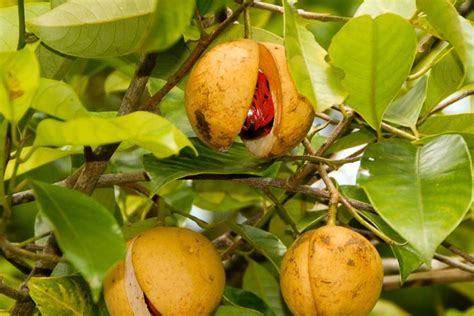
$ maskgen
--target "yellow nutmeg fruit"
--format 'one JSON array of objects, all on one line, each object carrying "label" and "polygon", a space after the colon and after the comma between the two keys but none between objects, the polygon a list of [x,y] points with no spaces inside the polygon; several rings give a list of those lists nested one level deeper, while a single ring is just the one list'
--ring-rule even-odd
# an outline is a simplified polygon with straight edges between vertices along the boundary
[{"label": "yellow nutmeg fruit", "polygon": [[381,258],[373,245],[361,235],[349,229],[338,226],[329,225],[305,233],[296,240],[284,257],[281,268],[280,286],[284,298],[289,308],[294,315],[349,315],[353,316],[366,315],[373,309],[380,295],[383,283],[383,270]]},{"label": "yellow nutmeg fruit", "polygon": [[219,256],[212,243],[202,235],[188,229],[172,227],[160,227],[145,232],[129,242],[125,261],[117,264],[107,277],[104,284],[104,297],[109,313],[113,316],[124,315],[209,315],[220,303],[225,284],[225,272]]},{"label": "yellow nutmeg fruit", "polygon": [[305,136],[312,123],[314,115],[313,109],[309,102],[298,93],[289,72],[284,47],[280,45],[269,43],[260,43],[250,40],[242,39],[219,44],[207,52],[192,69],[185,90],[186,111],[192,127],[200,139],[210,146],[220,150],[227,150],[232,144],[235,138],[239,135],[250,152],[258,157],[267,158],[282,155],[298,144]]}]

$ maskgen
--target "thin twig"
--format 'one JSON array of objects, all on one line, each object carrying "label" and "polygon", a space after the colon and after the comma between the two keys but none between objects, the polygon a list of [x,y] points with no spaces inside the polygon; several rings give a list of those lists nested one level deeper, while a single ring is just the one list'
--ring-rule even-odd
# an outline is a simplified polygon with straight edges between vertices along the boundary
[{"label": "thin twig", "polygon": [[454,258],[436,253],[435,252],[434,258],[439,261],[443,262],[452,267],[453,267],[469,272],[474,274],[474,265],[465,264]]},{"label": "thin twig", "polygon": [[333,169],[337,169],[340,166],[348,163],[352,163],[360,160],[362,158],[360,156],[341,159],[337,159],[337,160],[321,157],[309,155],[296,155],[292,156],[283,156],[278,159],[284,160],[299,161],[308,161],[314,163],[322,163],[327,165],[333,168]]},{"label": "thin twig", "polygon": [[473,89],[469,89],[457,94],[455,94],[439,103],[430,113],[431,114],[436,113],[443,110],[449,106],[464,98],[474,94],[474,87]]},{"label": "thin twig", "polygon": [[381,125],[382,130],[384,130],[400,137],[413,141],[417,140],[419,139],[415,136],[401,129],[395,127],[384,122],[382,122]]},{"label": "thin twig", "polygon": [[[350,17],[337,16],[326,14],[310,12],[300,9],[298,9],[297,12],[302,18],[313,20],[317,20],[323,22],[346,22],[350,20]],[[285,9],[281,6],[276,5],[259,1],[254,1],[253,7],[259,9],[270,11],[276,13],[283,14]],[[242,0],[235,0],[239,3],[242,3]]]},{"label": "thin twig", "polygon": [[270,191],[268,187],[267,188],[263,188],[262,190],[270,199],[273,203],[283,221],[290,225],[295,234],[299,233],[296,223],[291,217],[286,209],[281,203],[275,195]]},{"label": "thin twig", "polygon": [[11,287],[4,283],[4,282],[0,277],[0,293],[15,300],[23,300],[27,298],[28,296],[27,294],[19,291]]},{"label": "thin twig", "polygon": [[390,275],[384,277],[384,283],[383,290],[385,291],[411,287],[430,286],[440,284],[449,284],[457,282],[468,282],[474,280],[474,274],[461,270],[452,268],[454,269],[447,269],[413,273],[407,278],[406,282],[402,286],[400,283],[400,275]]},{"label": "thin twig", "polygon": [[444,247],[453,253],[460,256],[468,262],[472,264],[474,264],[474,256],[471,255],[466,253],[462,250],[446,241],[445,240],[442,244],[443,248]]}]

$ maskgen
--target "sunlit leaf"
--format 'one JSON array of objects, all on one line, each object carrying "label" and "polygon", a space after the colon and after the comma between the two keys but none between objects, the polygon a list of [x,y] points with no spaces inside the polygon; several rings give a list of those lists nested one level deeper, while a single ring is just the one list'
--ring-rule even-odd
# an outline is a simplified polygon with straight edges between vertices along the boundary
[{"label": "sunlit leaf", "polygon": [[315,111],[322,112],[333,105],[341,103],[347,95],[340,85],[341,77],[325,60],[327,53],[316,41],[312,33],[306,29],[300,20],[295,8],[290,5],[287,0],[283,1],[285,12],[284,16],[285,32],[285,45],[289,69],[299,92],[307,98],[313,106]]},{"label": "sunlit leaf", "polygon": [[438,62],[434,65],[430,72],[428,82],[426,99],[421,112],[422,117],[428,115],[430,111],[438,105],[438,103],[458,89],[462,85],[464,78],[464,72],[462,64],[452,49],[448,54],[447,54]]},{"label": "sunlit leaf", "polygon": [[142,147],[150,151],[157,157],[167,157],[171,155],[176,154],[183,148],[188,146],[194,148],[189,140],[175,127],[165,119],[157,115],[147,112],[135,112],[130,114],[122,116],[110,118],[93,117],[79,118],[64,122],[51,119],[44,120],[37,126],[37,134],[34,145],[39,146],[89,145],[95,146],[126,141]]},{"label": "sunlit leaf", "polygon": [[31,184],[42,215],[46,217],[52,226],[57,241],[66,259],[83,275],[92,291],[94,301],[98,300],[102,286],[102,282],[110,268],[125,256],[125,243],[120,229],[115,220],[108,210],[95,200],[81,193],[57,186],[40,182],[32,182]]},{"label": "sunlit leaf", "polygon": [[432,139],[423,146],[417,146],[401,140],[391,140],[386,142],[370,145],[364,154],[358,176],[358,182],[367,194],[372,204],[384,220],[388,224],[406,240],[410,243],[424,261],[429,264],[436,248],[456,227],[464,217],[471,204],[472,198],[472,187],[471,162],[467,146],[462,137],[458,135],[444,135]]},{"label": "sunlit leaf", "polygon": [[30,106],[31,101],[35,93],[39,83],[39,66],[35,54],[27,47],[17,52],[9,53],[0,53],[0,113],[9,121],[19,122]]},{"label": "sunlit leaf", "polygon": [[78,315],[91,316],[95,315],[93,309],[94,305],[87,285],[81,277],[77,276],[71,277],[33,277],[28,282],[29,293],[35,302],[42,315]]},{"label": "sunlit leaf", "polygon": [[143,36],[147,32],[150,15],[154,8],[155,0],[112,0],[108,1],[92,0],[70,0],[56,7],[52,10],[38,17],[29,20],[27,24],[30,30],[46,44],[51,48],[67,55],[82,57],[100,57],[124,55],[132,52],[138,47]]},{"label": "sunlit leaf", "polygon": [[35,52],[37,56],[40,66],[40,72],[42,78],[54,79],[58,80],[63,79],[73,64],[76,58],[62,54],[41,43],[37,48]]},{"label": "sunlit leaf", "polygon": [[49,79],[41,78],[39,82],[39,85],[30,107],[60,119],[67,120],[75,118],[88,116],[88,113],[77,95],[71,86],[64,82]]},{"label": "sunlit leaf", "polygon": [[347,103],[359,113],[374,128],[378,130],[384,113],[391,101],[395,98],[408,75],[415,56],[416,44],[416,36],[413,27],[405,20],[399,16],[388,13],[373,19],[368,16],[357,17],[346,23],[339,32],[335,35],[329,48],[329,53],[332,63],[343,70],[345,74],[343,85],[349,93]]},{"label": "sunlit leaf", "polygon": [[161,51],[167,49],[178,41],[190,23],[194,12],[195,2],[194,0],[182,0],[178,1],[160,0],[155,0],[155,5],[154,10],[150,18],[150,23],[147,28],[149,34],[142,40],[141,49],[146,51],[155,50]]},{"label": "sunlit leaf", "polygon": [[427,81],[428,81],[426,76],[418,81],[411,89],[391,103],[384,115],[384,120],[407,127],[415,127],[419,115],[426,97]]},{"label": "sunlit leaf", "polygon": [[[0,52],[15,51],[17,50],[18,43],[19,37],[19,29],[18,6],[10,6],[8,7],[0,7]],[[25,20],[28,20],[49,11],[50,7],[49,2],[40,2],[38,3],[25,3]]]},{"label": "sunlit leaf", "polygon": [[359,7],[354,15],[355,16],[359,16],[367,14],[373,17],[386,13],[393,13],[401,16],[408,19],[414,15],[416,11],[416,0],[365,0]]},{"label": "sunlit leaf", "polygon": [[[20,175],[35,169],[51,162],[73,154],[78,154],[83,152],[83,149],[80,147],[72,147],[68,146],[59,149],[42,147],[37,148],[28,146],[28,147],[23,148],[21,155],[21,159],[24,160],[18,167],[16,174]],[[12,175],[15,165],[16,159],[9,160],[9,162],[5,171],[5,180],[10,179]]]},{"label": "sunlit leaf", "polygon": [[463,65],[466,78],[466,83],[470,83],[474,82],[474,35],[474,28],[469,20],[466,19],[459,15],[453,4],[448,0],[417,0],[417,5],[418,9],[426,13],[428,20],[438,33],[453,46]]}]

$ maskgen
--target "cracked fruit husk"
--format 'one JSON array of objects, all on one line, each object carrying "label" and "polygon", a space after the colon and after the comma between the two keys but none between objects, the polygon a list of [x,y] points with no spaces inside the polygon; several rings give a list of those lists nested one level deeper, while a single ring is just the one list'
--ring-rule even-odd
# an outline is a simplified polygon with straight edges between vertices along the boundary
[{"label": "cracked fruit husk", "polygon": [[212,147],[222,151],[227,150],[239,134],[249,151],[257,157],[268,158],[282,155],[297,145],[305,136],[312,124],[314,113],[310,103],[298,93],[289,72],[284,47],[280,45],[269,43],[259,43],[245,38],[220,44],[208,51],[196,64],[190,73],[185,92],[186,111],[194,131],[203,142]]},{"label": "cracked fruit husk", "polygon": [[141,316],[154,315],[209,315],[220,303],[225,284],[225,273],[220,257],[211,242],[202,235],[188,229],[172,227],[159,227],[145,232],[131,240],[128,244],[126,259],[116,265],[108,275],[104,283],[104,297],[109,313],[113,316],[120,315]]},{"label": "cracked fruit husk", "polygon": [[331,315],[349,315],[353,316],[368,315],[375,305],[380,295],[383,283],[383,269],[381,259],[375,247],[361,235],[349,229],[338,226],[332,225],[309,231],[300,236],[289,249],[283,260],[281,268],[280,285],[283,296],[289,308],[294,315]]}]

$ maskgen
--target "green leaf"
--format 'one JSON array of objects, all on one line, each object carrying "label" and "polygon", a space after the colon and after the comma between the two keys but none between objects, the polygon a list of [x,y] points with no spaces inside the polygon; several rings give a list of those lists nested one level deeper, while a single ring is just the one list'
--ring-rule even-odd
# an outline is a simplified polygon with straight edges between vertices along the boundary
[{"label": "green leaf", "polygon": [[397,305],[391,301],[382,299],[380,299],[377,303],[374,308],[370,313],[369,316],[384,316],[388,315],[393,316],[409,316],[410,314]]},{"label": "green leaf", "polygon": [[[18,43],[19,39],[19,31],[18,6],[0,7],[0,28],[1,32],[0,41],[0,52],[12,52],[17,50]],[[25,3],[25,21],[40,15],[48,11],[50,7],[48,2],[41,2],[37,3]]]},{"label": "green leaf", "polygon": [[156,217],[152,218],[150,218],[131,224],[127,224],[122,227],[122,230],[124,237],[125,240],[130,240],[136,236],[154,227],[156,227],[158,222]]},{"label": "green leaf", "polygon": [[63,120],[69,120],[75,118],[88,116],[88,112],[71,86],[64,82],[50,79],[41,78],[39,82],[39,86],[33,99],[31,105],[32,108]]},{"label": "green leaf", "polygon": [[464,217],[470,206],[472,199],[471,161],[465,141],[458,135],[444,135],[435,138],[422,146],[417,146],[401,140],[392,140],[378,144],[370,145],[364,154],[358,176],[358,182],[367,194],[372,204],[384,220],[406,240],[410,243],[427,264],[429,264],[436,248],[454,230]]},{"label": "green leaf", "polygon": [[254,205],[256,203],[261,202],[261,195],[253,188],[247,185],[230,181],[200,180],[198,181],[194,180],[193,183],[193,188],[196,195],[193,204],[202,209],[215,212],[218,211],[231,211]]},{"label": "green leaf", "polygon": [[375,129],[379,130],[381,120],[385,111],[391,102],[395,98],[407,77],[411,68],[416,53],[416,35],[412,26],[405,20],[399,16],[390,13],[381,15],[374,19],[367,16],[357,17],[346,23],[333,38],[329,50],[331,62],[346,73],[342,83],[350,95],[347,102],[354,109]]},{"label": "green leaf", "polygon": [[231,228],[243,238],[270,261],[277,271],[280,271],[280,267],[283,257],[287,250],[286,246],[274,235],[266,231],[249,225],[241,224],[235,224],[231,223]]},{"label": "green leaf", "polygon": [[[396,245],[389,245],[392,250],[399,263],[400,271],[400,280],[402,284],[405,282],[411,272],[412,272],[419,268],[423,261],[416,253],[416,252],[410,244],[406,244],[402,246]],[[405,240],[394,230],[379,216],[375,214],[366,211],[362,211],[362,215],[393,240],[401,244],[405,243]]]},{"label": "green leaf", "polygon": [[[5,164],[7,157],[10,153],[8,153],[4,150],[6,144],[7,136],[9,128],[9,122],[4,119],[0,117],[0,149],[1,147],[0,154],[0,166],[5,166]],[[4,176],[0,176],[0,205],[3,205],[3,203],[5,195],[5,180],[6,180]],[[1,91],[1,87],[0,85],[0,89]]]},{"label": "green leaf", "polygon": [[40,65],[40,73],[42,78],[54,79],[58,80],[63,79],[73,64],[76,58],[62,54],[56,51],[41,43],[35,51],[37,57]]},{"label": "green leaf", "polygon": [[252,156],[242,144],[236,143],[226,152],[219,152],[208,147],[201,142],[196,138],[191,138],[191,142],[198,153],[198,157],[189,151],[182,151],[179,156],[175,156],[165,159],[157,159],[148,154],[143,157],[144,167],[154,185],[153,192],[155,192],[162,186],[174,180],[189,176],[203,174],[242,174],[265,175],[273,171],[272,165],[271,161],[256,158]]},{"label": "green leaf", "polygon": [[433,67],[430,72],[428,82],[426,99],[421,112],[421,116],[424,117],[428,115],[430,111],[438,105],[438,103],[457,90],[463,82],[464,76],[463,66],[456,55],[452,50],[447,54],[437,63]]},{"label": "green leaf", "polygon": [[214,312],[214,316],[256,316],[263,315],[263,314],[257,311],[252,309],[234,306],[227,306],[223,305],[225,306],[219,306],[215,313]]},{"label": "green leaf", "polygon": [[347,95],[340,85],[341,76],[325,60],[327,53],[316,41],[312,33],[306,29],[300,20],[295,8],[290,5],[287,0],[284,0],[284,39],[289,69],[298,90],[301,94],[307,98],[317,112],[322,112],[333,105],[341,103]]},{"label": "green leaf", "polygon": [[354,15],[354,16],[369,15],[375,17],[381,15],[385,13],[393,13],[401,16],[407,19],[411,18],[415,14],[416,10],[416,0],[365,0],[359,7]]},{"label": "green leaf", "polygon": [[274,276],[264,267],[253,260],[249,260],[249,264],[245,272],[243,279],[243,284],[242,288],[255,294],[259,297],[264,300],[266,304],[270,307],[276,316],[285,316],[285,310],[282,297],[281,297],[279,285]]},{"label": "green leaf", "polygon": [[110,118],[92,117],[78,118],[65,122],[49,119],[41,121],[37,128],[37,135],[35,141],[35,146],[53,146],[76,145],[86,145],[95,146],[126,141],[144,148],[150,151],[157,157],[167,157],[177,153],[183,148],[188,146],[194,148],[189,140],[175,127],[165,119],[155,114],[139,111],[127,115]]},{"label": "green leaf", "polygon": [[391,103],[384,115],[384,120],[407,127],[415,127],[421,110],[426,97],[427,83],[427,78],[425,75],[407,92]]},{"label": "green leaf", "polygon": [[329,148],[326,153],[329,154],[335,153],[342,150],[346,149],[351,148],[365,144],[372,143],[377,139],[374,133],[365,128],[362,128],[351,133],[336,140]]},{"label": "green leaf", "polygon": [[426,135],[431,135],[450,134],[455,133],[465,135],[470,135],[474,136],[474,113],[463,113],[459,114],[440,116],[431,116],[420,126],[419,130],[421,134]]},{"label": "green leaf", "polygon": [[[223,42],[224,42],[236,39],[241,39],[244,32],[244,25],[240,24],[234,24],[229,27],[221,34],[217,37],[215,41],[209,47],[213,47]],[[252,39],[259,42],[269,42],[282,45],[283,43],[283,39],[273,33],[262,28],[252,27],[251,31],[252,35]],[[213,30],[213,28],[210,29]]]},{"label": "green leaf", "polygon": [[[29,20],[27,24],[29,29],[47,45],[57,51],[69,55],[88,58],[93,57],[99,57],[116,56],[128,54],[136,50],[143,36],[148,31],[148,23],[155,4],[154,0],[137,0],[133,1],[123,0],[104,1],[96,0],[69,0],[50,11],[38,17]],[[172,3],[177,7],[177,3]]]},{"label": "green leaf", "polygon": [[274,314],[268,305],[259,297],[253,293],[239,288],[235,288],[230,286],[226,286],[224,290],[223,298],[224,302],[228,303],[232,305],[246,308],[253,309],[263,314],[263,315],[270,316],[274,315]]},{"label": "green leaf", "polygon": [[417,5],[418,9],[423,11],[427,16],[429,22],[441,36],[453,46],[464,67],[464,72],[466,76],[466,83],[470,83],[474,82],[474,52],[474,37],[471,35],[474,34],[474,28],[470,22],[459,15],[456,9],[449,0],[417,0]]},{"label": "green leaf", "polygon": [[94,314],[92,298],[87,285],[81,277],[76,276],[70,277],[33,277],[28,282],[29,293],[33,299],[42,315],[76,315],[93,316]]},{"label": "green leaf", "polygon": [[31,101],[38,86],[39,80],[39,66],[35,55],[28,46],[19,51],[11,53],[0,53],[0,112],[8,121],[19,122],[30,106]]},{"label": "green leaf", "polygon": [[191,21],[194,12],[195,2],[194,0],[182,0],[178,1],[160,0],[156,0],[154,11],[150,18],[150,23],[147,28],[148,32],[147,36],[142,41],[141,50],[150,51],[161,51],[170,47],[180,39]]},{"label": "green leaf", "polygon": [[303,232],[313,228],[319,223],[326,219],[327,215],[327,210],[322,210],[324,211],[314,211],[308,212],[306,216],[301,220],[297,223],[296,228],[297,226],[298,231]]},{"label": "green leaf", "polygon": [[46,217],[51,224],[57,241],[66,259],[81,273],[88,283],[95,301],[99,298],[103,280],[111,267],[125,256],[125,244],[122,233],[114,218],[105,207],[93,199],[81,193],[57,186],[40,182],[32,182],[31,184],[42,215]]},{"label": "green leaf", "polygon": [[[66,146],[60,149],[41,147],[32,147],[28,146],[24,147],[21,153],[21,158],[23,161],[19,166],[16,174],[20,175],[30,171],[54,161],[74,154],[79,154],[83,152],[83,147],[74,147]],[[5,171],[5,180],[10,179],[13,173],[14,168],[16,159],[9,160],[9,162]]]}]

